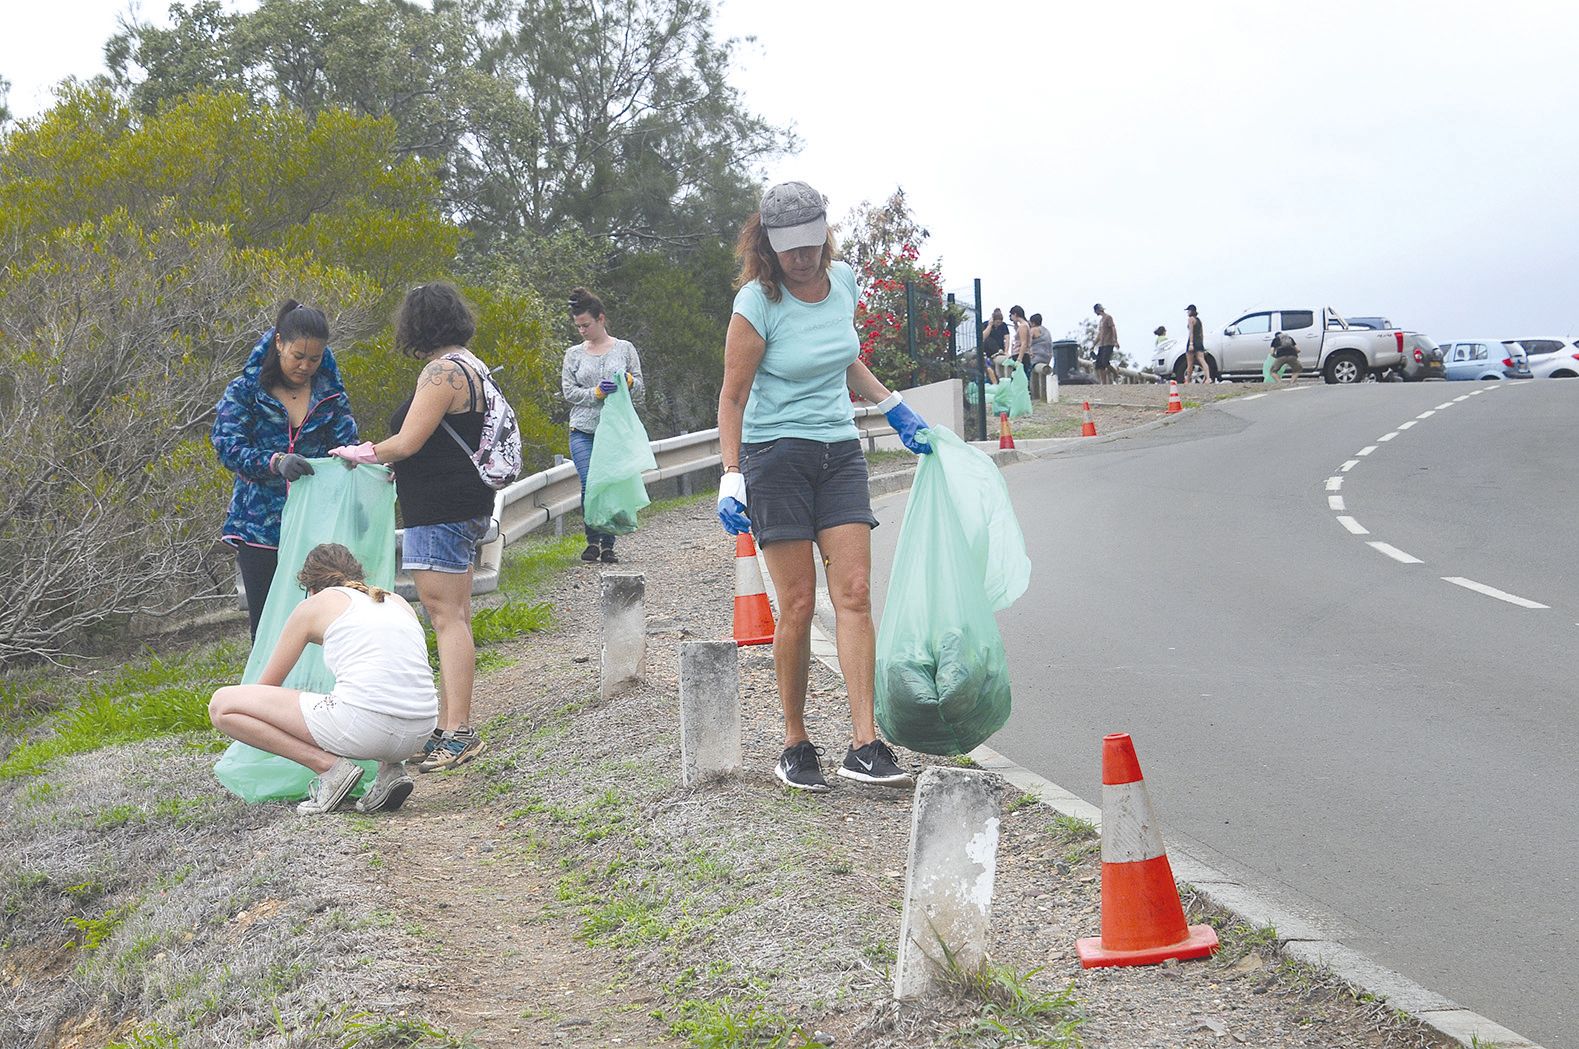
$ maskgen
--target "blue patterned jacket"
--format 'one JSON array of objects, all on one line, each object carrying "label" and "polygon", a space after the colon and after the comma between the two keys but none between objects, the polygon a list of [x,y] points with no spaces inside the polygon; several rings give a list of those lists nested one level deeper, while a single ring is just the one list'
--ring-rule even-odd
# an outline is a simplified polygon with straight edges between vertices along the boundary
[{"label": "blue patterned jacket", "polygon": [[222,538],[227,544],[279,547],[281,515],[286,497],[287,483],[268,468],[275,453],[292,452],[311,458],[324,457],[332,447],[358,443],[357,427],[331,350],[326,347],[319,369],[314,376],[311,405],[300,429],[292,434],[285,406],[259,384],[259,375],[267,347],[275,332],[271,327],[255,345],[241,375],[230,382],[218,404],[210,439],[222,464],[237,476]]}]

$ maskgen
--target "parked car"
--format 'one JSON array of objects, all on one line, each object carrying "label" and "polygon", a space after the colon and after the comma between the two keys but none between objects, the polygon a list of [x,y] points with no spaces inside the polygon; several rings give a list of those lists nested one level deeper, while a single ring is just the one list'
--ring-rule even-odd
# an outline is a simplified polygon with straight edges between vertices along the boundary
[{"label": "parked car", "polygon": [[[1402,361],[1384,378],[1408,381],[1421,381],[1428,378],[1445,378],[1441,351],[1433,341],[1419,333],[1404,331],[1405,338]],[[1400,330],[1386,317],[1375,316],[1345,317],[1350,327],[1392,331]]]},{"label": "parked car", "polygon": [[[1207,334],[1206,354],[1213,372],[1229,376],[1260,377],[1274,332],[1282,331],[1296,339],[1303,369],[1321,374],[1328,383],[1355,383],[1374,375],[1378,377],[1403,362],[1408,335],[1400,331],[1381,331],[1353,326],[1331,308],[1262,310],[1244,314],[1220,331]],[[1181,346],[1154,356],[1153,369],[1159,376],[1184,380],[1185,356]]]},{"label": "parked car", "polygon": [[1459,340],[1441,344],[1446,379],[1451,380],[1480,380],[1527,379],[1532,377],[1523,353],[1516,353],[1498,340],[1483,339],[1479,340]]},{"label": "parked car", "polygon": [[1516,346],[1522,348],[1527,356],[1528,368],[1534,378],[1579,378],[1579,343],[1567,338],[1534,338],[1530,339],[1504,340],[1503,345],[1509,348]]}]

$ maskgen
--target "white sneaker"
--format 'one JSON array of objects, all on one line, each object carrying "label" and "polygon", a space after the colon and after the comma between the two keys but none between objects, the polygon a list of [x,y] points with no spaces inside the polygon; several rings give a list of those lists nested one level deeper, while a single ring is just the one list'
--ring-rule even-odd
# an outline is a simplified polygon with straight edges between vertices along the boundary
[{"label": "white sneaker", "polygon": [[297,806],[297,814],[308,815],[332,812],[351,792],[364,774],[362,767],[344,758],[338,758],[332,767],[309,784],[307,799]]},{"label": "white sneaker", "polygon": [[398,809],[414,790],[414,782],[401,765],[392,763],[380,763],[377,775],[372,783],[355,805],[356,811],[367,814]]}]

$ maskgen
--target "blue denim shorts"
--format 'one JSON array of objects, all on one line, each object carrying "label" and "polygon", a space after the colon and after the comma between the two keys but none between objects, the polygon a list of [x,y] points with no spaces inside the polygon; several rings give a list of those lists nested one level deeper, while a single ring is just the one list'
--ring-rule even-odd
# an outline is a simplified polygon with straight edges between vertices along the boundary
[{"label": "blue denim shorts", "polygon": [[458,574],[465,573],[472,568],[476,542],[486,534],[491,522],[491,516],[483,515],[466,521],[406,527],[403,533],[401,566],[403,570],[428,570]]},{"label": "blue denim shorts", "polygon": [[748,510],[757,543],[763,546],[782,540],[814,540],[823,530],[855,522],[875,528],[878,522],[871,510],[867,466],[859,439],[828,443],[788,437],[768,442],[741,445],[741,469],[747,486]]}]

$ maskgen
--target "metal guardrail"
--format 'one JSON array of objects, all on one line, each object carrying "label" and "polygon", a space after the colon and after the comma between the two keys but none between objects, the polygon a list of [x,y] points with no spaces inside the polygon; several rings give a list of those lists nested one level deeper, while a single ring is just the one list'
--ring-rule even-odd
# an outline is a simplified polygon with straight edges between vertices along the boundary
[{"label": "metal guardrail", "polygon": [[[494,516],[498,529],[478,545],[473,578],[473,595],[496,591],[505,547],[581,508],[580,480],[573,463],[565,462],[519,480],[496,494]],[[650,485],[717,468],[722,462],[717,428],[650,442],[658,468],[643,473],[644,484]],[[877,438],[896,433],[874,405],[855,408],[855,422],[861,439],[874,448]],[[415,588],[408,576],[398,575],[396,589],[408,598],[415,598]],[[397,551],[402,537],[397,529]]]}]

